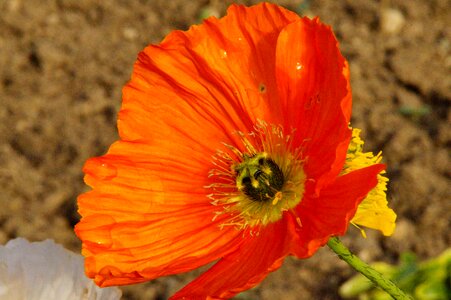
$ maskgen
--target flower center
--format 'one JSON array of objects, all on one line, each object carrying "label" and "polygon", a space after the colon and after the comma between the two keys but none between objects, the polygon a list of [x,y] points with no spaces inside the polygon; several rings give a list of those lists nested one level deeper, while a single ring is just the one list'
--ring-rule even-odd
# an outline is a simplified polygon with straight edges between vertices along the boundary
[{"label": "flower center", "polygon": [[[220,226],[235,225],[238,229],[257,228],[280,220],[285,212],[296,214],[294,209],[301,201],[304,193],[305,175],[303,168],[304,162],[301,149],[293,147],[293,136],[284,134],[281,127],[267,124],[262,121],[258,121],[253,132],[246,134],[238,132],[245,150],[241,151],[236,147],[226,144],[227,151],[218,150],[213,157],[215,168],[211,170],[209,175],[213,183],[206,187],[213,191],[209,196],[213,204],[223,209],[215,212],[219,215],[228,214],[228,221]],[[295,215],[297,221],[300,225],[300,220]]]},{"label": "flower center", "polygon": [[283,173],[277,164],[265,153],[260,153],[251,157],[244,155],[243,162],[235,166],[234,169],[237,174],[236,183],[237,188],[251,199],[255,201],[265,202],[273,200],[276,195],[279,195],[285,182]]}]

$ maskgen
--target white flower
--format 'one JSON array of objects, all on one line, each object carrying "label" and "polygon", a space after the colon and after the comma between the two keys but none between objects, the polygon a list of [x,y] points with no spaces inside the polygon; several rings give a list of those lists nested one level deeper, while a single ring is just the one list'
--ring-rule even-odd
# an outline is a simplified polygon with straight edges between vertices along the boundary
[{"label": "white flower", "polygon": [[100,288],[95,285],[93,281],[86,277],[84,273],[83,257],[68,250],[50,240],[46,240],[41,242],[29,242],[21,237],[8,242],[5,246],[0,246],[0,300],[7,300],[111,300],[120,299],[121,295],[121,291],[117,288]]}]

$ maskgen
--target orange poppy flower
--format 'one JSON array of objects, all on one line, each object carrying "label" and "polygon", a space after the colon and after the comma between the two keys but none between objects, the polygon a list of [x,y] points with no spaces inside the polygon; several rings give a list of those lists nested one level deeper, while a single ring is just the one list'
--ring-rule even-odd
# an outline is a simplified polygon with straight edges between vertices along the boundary
[{"label": "orange poppy flower", "polygon": [[189,271],[217,260],[210,269],[173,296],[174,299],[228,298],[259,283],[268,273],[278,268],[286,256],[309,257],[332,236],[344,234],[360,202],[377,183],[377,176],[385,167],[379,163],[342,174],[351,137],[349,125],[351,109],[351,96],[348,65],[340,53],[337,41],[330,28],[316,19],[303,18],[276,5],[263,3],[252,7],[232,5],[222,19],[211,18],[185,32],[175,31],[168,35],[160,45],[150,45],[139,55],[131,80],[123,90],[123,102],[118,121],[120,140],[113,144],[106,155],[88,160],[84,168],[86,183],[94,189],[78,198],[80,220],[75,231],[82,241],[87,275],[101,286],[133,284],[168,275]]}]

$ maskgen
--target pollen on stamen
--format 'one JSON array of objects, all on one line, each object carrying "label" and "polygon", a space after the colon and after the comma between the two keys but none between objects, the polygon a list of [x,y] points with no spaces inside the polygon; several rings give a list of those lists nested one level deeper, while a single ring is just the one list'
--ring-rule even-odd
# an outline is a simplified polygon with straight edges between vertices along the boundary
[{"label": "pollen on stamen", "polygon": [[275,196],[274,197],[273,202],[272,200],[272,205],[276,205],[282,198],[282,194],[283,196],[282,192],[277,192]]}]

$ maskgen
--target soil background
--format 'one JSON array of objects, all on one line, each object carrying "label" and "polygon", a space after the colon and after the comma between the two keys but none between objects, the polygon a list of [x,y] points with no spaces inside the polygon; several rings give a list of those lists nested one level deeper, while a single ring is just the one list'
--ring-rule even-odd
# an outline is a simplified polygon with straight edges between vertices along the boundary
[{"label": "soil background", "polygon": [[[83,183],[82,166],[87,158],[105,153],[111,143],[117,139],[116,116],[121,104],[121,88],[129,79],[137,53],[150,43],[157,43],[173,29],[185,30],[192,24],[201,22],[202,13],[223,15],[230,1],[200,1],[167,0],[139,1],[50,0],[42,1],[0,0],[0,244],[19,236],[35,241],[50,238],[72,250],[80,252],[80,242],[72,231],[78,219],[76,196],[89,189]],[[343,240],[352,250],[369,262],[379,260],[394,263],[403,251],[414,251],[422,260],[437,255],[450,245],[450,169],[451,31],[451,2],[446,0],[364,1],[275,1],[301,15],[318,16],[333,27],[343,53],[350,63],[354,103],[352,125],[363,129],[366,150],[383,151],[388,168],[390,205],[398,214],[397,229],[392,237],[388,238],[367,229],[368,239],[363,239],[357,229],[351,228]],[[340,299],[337,293],[339,285],[355,273],[324,247],[309,260],[287,259],[281,269],[271,274],[259,286],[236,297],[240,299]],[[201,272],[195,272],[158,279],[151,282],[123,288],[123,299],[165,299]],[[240,3],[251,4],[259,1],[236,1]]]}]

